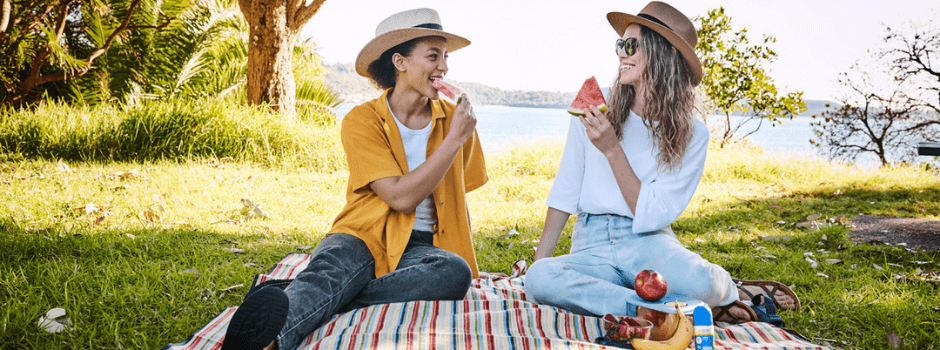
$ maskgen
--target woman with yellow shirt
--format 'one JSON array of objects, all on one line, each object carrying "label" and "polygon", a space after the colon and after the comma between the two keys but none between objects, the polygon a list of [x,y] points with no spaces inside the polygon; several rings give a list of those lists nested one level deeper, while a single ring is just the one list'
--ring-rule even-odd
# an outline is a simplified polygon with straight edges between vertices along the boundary
[{"label": "woman with yellow shirt", "polygon": [[478,271],[470,236],[469,213],[464,195],[487,182],[482,150],[475,128],[476,120],[466,95],[457,105],[441,100],[431,81],[443,78],[448,71],[448,53],[470,45],[465,38],[443,31],[438,13],[430,9],[415,9],[393,15],[378,24],[375,38],[365,45],[356,61],[356,71],[386,90],[380,97],[353,108],[342,120],[342,140],[350,172],[346,194],[347,203],[335,220],[330,232],[316,247],[309,265],[294,280],[271,283],[253,288],[233,316],[222,349],[294,348],[305,337],[337,313],[371,305],[418,300],[458,300],[464,297]]}]

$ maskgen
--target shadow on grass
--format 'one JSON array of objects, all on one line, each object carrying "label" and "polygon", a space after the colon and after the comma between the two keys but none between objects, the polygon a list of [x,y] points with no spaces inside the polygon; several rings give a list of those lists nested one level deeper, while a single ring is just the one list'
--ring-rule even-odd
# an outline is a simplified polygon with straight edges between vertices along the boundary
[{"label": "shadow on grass", "polygon": [[[303,245],[315,246],[316,242],[288,237],[238,236],[191,229],[150,229],[77,233],[60,229],[24,230],[8,219],[0,221],[0,245],[5,248],[0,257],[0,315],[5,330],[0,337],[0,348],[159,348],[168,343],[183,340],[225,308],[238,305],[256,274],[268,272],[283,256]],[[75,329],[57,335],[47,334],[37,326],[37,319],[56,306],[65,310]],[[232,252],[237,247],[245,252]]]},{"label": "shadow on grass", "polygon": [[940,183],[938,185],[907,189],[891,189],[885,190],[828,188],[805,192],[797,192],[781,197],[771,197],[740,200],[724,206],[702,204],[706,213],[695,217],[686,216],[679,219],[673,226],[677,234],[707,234],[717,230],[746,231],[799,230],[799,224],[806,221],[813,215],[820,215],[815,221],[820,222],[839,223],[839,217],[851,219],[860,214],[906,217],[936,216],[940,211]]}]

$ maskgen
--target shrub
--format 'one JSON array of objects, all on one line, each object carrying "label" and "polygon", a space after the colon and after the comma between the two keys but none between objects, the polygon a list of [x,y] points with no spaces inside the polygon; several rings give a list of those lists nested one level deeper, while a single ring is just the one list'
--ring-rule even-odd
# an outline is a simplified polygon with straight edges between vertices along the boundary
[{"label": "shrub", "polygon": [[269,163],[284,163],[330,169],[341,167],[343,162],[337,124],[322,122],[333,118],[329,111],[310,112],[323,115],[290,123],[263,108],[246,106],[226,100],[166,101],[149,101],[133,106],[74,106],[51,102],[42,104],[33,110],[17,110],[0,117],[0,153],[17,157],[82,161],[108,160],[125,161],[147,161],[171,159],[224,158]]}]

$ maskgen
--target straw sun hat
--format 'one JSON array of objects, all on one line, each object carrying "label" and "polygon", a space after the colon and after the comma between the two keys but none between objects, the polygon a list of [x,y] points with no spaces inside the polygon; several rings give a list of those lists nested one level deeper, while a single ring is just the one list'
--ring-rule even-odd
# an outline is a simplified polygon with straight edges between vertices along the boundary
[{"label": "straw sun hat", "polygon": [[611,12],[607,14],[608,20],[617,33],[622,37],[627,27],[634,23],[640,24],[660,34],[678,50],[691,67],[693,72],[693,86],[697,86],[701,82],[702,76],[702,68],[701,63],[694,50],[698,40],[696,30],[690,19],[673,7],[663,2],[653,1],[645,6],[637,16],[619,12]]},{"label": "straw sun hat", "polygon": [[439,15],[435,10],[426,8],[404,11],[393,15],[380,22],[376,29],[376,36],[362,48],[356,60],[356,70],[359,75],[369,78],[368,66],[382,55],[386,51],[400,44],[416,38],[431,36],[445,37],[447,44],[447,51],[452,52],[471,44],[468,39],[443,31]]}]

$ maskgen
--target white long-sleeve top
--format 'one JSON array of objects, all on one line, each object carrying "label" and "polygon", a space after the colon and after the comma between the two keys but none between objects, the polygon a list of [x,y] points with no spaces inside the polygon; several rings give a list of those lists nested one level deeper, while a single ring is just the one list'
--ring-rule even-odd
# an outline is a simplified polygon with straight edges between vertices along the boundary
[{"label": "white long-sleeve top", "polygon": [[699,120],[694,121],[693,137],[683,157],[681,165],[667,174],[659,171],[657,161],[658,148],[640,116],[631,112],[625,125],[621,145],[633,170],[641,182],[636,214],[630,210],[621,192],[607,158],[591,143],[578,117],[572,117],[565,146],[557,174],[547,200],[547,206],[567,213],[614,214],[633,218],[633,230],[638,233],[658,230],[673,223],[688,205],[702,176],[707,150],[709,135],[707,127]]}]

